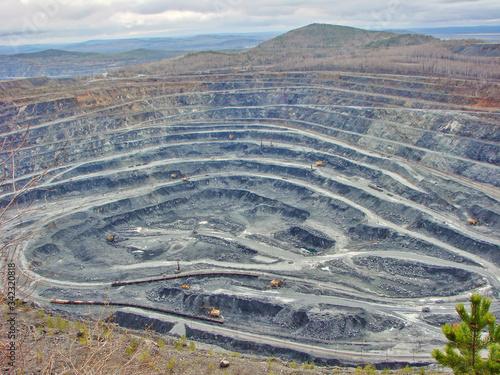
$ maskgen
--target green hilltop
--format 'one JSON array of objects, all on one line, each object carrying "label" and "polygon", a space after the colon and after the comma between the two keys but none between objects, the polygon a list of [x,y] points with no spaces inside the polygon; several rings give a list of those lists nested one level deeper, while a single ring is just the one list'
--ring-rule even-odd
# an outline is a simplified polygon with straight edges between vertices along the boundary
[{"label": "green hilltop", "polygon": [[315,23],[307,26],[292,30],[282,35],[260,44],[258,48],[360,48],[371,42],[389,38],[398,35],[394,33],[382,31],[370,31],[352,27],[336,25],[322,24]]}]

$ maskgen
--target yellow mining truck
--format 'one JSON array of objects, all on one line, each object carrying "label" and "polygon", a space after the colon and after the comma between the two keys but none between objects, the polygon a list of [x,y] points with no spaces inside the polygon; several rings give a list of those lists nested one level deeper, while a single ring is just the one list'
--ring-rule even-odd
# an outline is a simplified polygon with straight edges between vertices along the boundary
[{"label": "yellow mining truck", "polygon": [[472,217],[468,219],[468,223],[471,225],[477,225],[479,223],[479,219],[475,218],[476,217]]}]

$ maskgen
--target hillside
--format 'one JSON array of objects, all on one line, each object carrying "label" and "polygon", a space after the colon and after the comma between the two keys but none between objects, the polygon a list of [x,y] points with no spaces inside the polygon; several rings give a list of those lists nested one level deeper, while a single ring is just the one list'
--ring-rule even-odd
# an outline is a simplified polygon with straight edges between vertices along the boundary
[{"label": "hillside", "polygon": [[279,71],[297,70],[302,71],[342,71],[439,76],[446,77],[451,76],[473,78],[500,79],[500,58],[496,57],[487,49],[474,48],[475,54],[470,56],[464,52],[472,42],[464,41],[442,41],[430,36],[415,34],[401,34],[363,30],[350,27],[330,25],[313,24],[289,32],[265,42],[254,48],[236,53],[203,52],[190,54],[174,59],[117,70],[111,74],[118,76],[132,76],[138,74],[175,74],[199,71],[220,71],[226,69],[242,69],[251,70],[255,67]]},{"label": "hillside", "polygon": [[453,49],[453,52],[463,55],[472,56],[481,56],[496,57],[500,57],[500,43],[473,43],[465,45],[459,46]]},{"label": "hillside", "polygon": [[[313,362],[307,362],[296,359],[288,360],[272,356],[246,355],[233,350],[224,350],[215,345],[209,345],[189,340],[184,337],[162,335],[151,330],[123,329],[116,325],[111,307],[102,309],[99,316],[84,316],[77,318],[48,309],[39,308],[35,304],[19,301],[16,313],[20,326],[19,334],[26,338],[17,349],[16,367],[30,374],[82,374],[132,374],[136,375],[171,374],[193,375],[221,373],[225,375],[266,375],[270,374],[283,375],[359,375],[356,369],[336,366],[319,366]],[[364,364],[363,368],[371,375],[379,373],[386,375],[409,375],[408,371],[418,372],[417,368],[395,369],[375,372],[372,366]],[[5,371],[11,370],[2,357],[0,367]],[[432,371],[432,375],[446,375],[444,372]],[[225,362],[229,366],[222,369],[221,362]],[[9,319],[1,312],[1,319]]]},{"label": "hillside", "polygon": [[307,26],[290,31],[282,35],[265,42],[259,44],[258,48],[276,49],[287,48],[347,48],[351,49],[363,47],[369,43],[378,40],[386,39],[396,35],[389,32],[364,30],[352,27],[324,24],[312,24]]}]

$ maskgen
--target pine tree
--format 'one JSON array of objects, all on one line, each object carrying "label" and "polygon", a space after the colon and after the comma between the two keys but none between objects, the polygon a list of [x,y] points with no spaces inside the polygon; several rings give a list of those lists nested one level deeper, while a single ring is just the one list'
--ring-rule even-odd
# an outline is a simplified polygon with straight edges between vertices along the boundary
[{"label": "pine tree", "polygon": [[[447,324],[441,327],[444,334],[449,341],[444,348],[444,353],[436,348],[432,353],[432,357],[436,359],[438,363],[453,370],[455,375],[487,375],[500,374],[500,326],[495,326],[495,316],[489,310],[491,303],[491,299],[482,296],[479,294],[475,293],[471,295],[470,301],[471,313],[467,312],[463,304],[458,304],[455,309],[463,322],[452,325]],[[481,356],[481,351],[489,349],[488,357],[485,361]]]}]

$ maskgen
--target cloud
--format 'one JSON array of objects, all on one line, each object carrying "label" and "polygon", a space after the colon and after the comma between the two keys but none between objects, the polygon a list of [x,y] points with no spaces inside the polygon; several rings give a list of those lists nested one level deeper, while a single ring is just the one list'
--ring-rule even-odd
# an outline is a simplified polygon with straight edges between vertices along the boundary
[{"label": "cloud", "polygon": [[118,26],[124,26],[128,28],[135,26],[152,26],[161,25],[166,23],[175,24],[198,22],[206,22],[218,16],[214,13],[205,13],[186,10],[168,10],[161,13],[153,14],[139,14],[128,11],[115,14],[110,18],[110,22],[114,23]]},{"label": "cloud", "polygon": [[335,0],[244,0],[55,0],[2,0],[0,4],[0,43],[6,43],[4,35],[17,38],[19,43],[52,42],[71,40],[85,40],[97,37],[125,37],[131,35],[158,35],[168,29],[171,35],[183,35],[199,33],[285,31],[315,22],[349,25],[364,28],[397,28],[451,26],[491,24],[500,18],[499,0],[425,0],[411,2],[400,0],[359,0],[353,1]]}]

